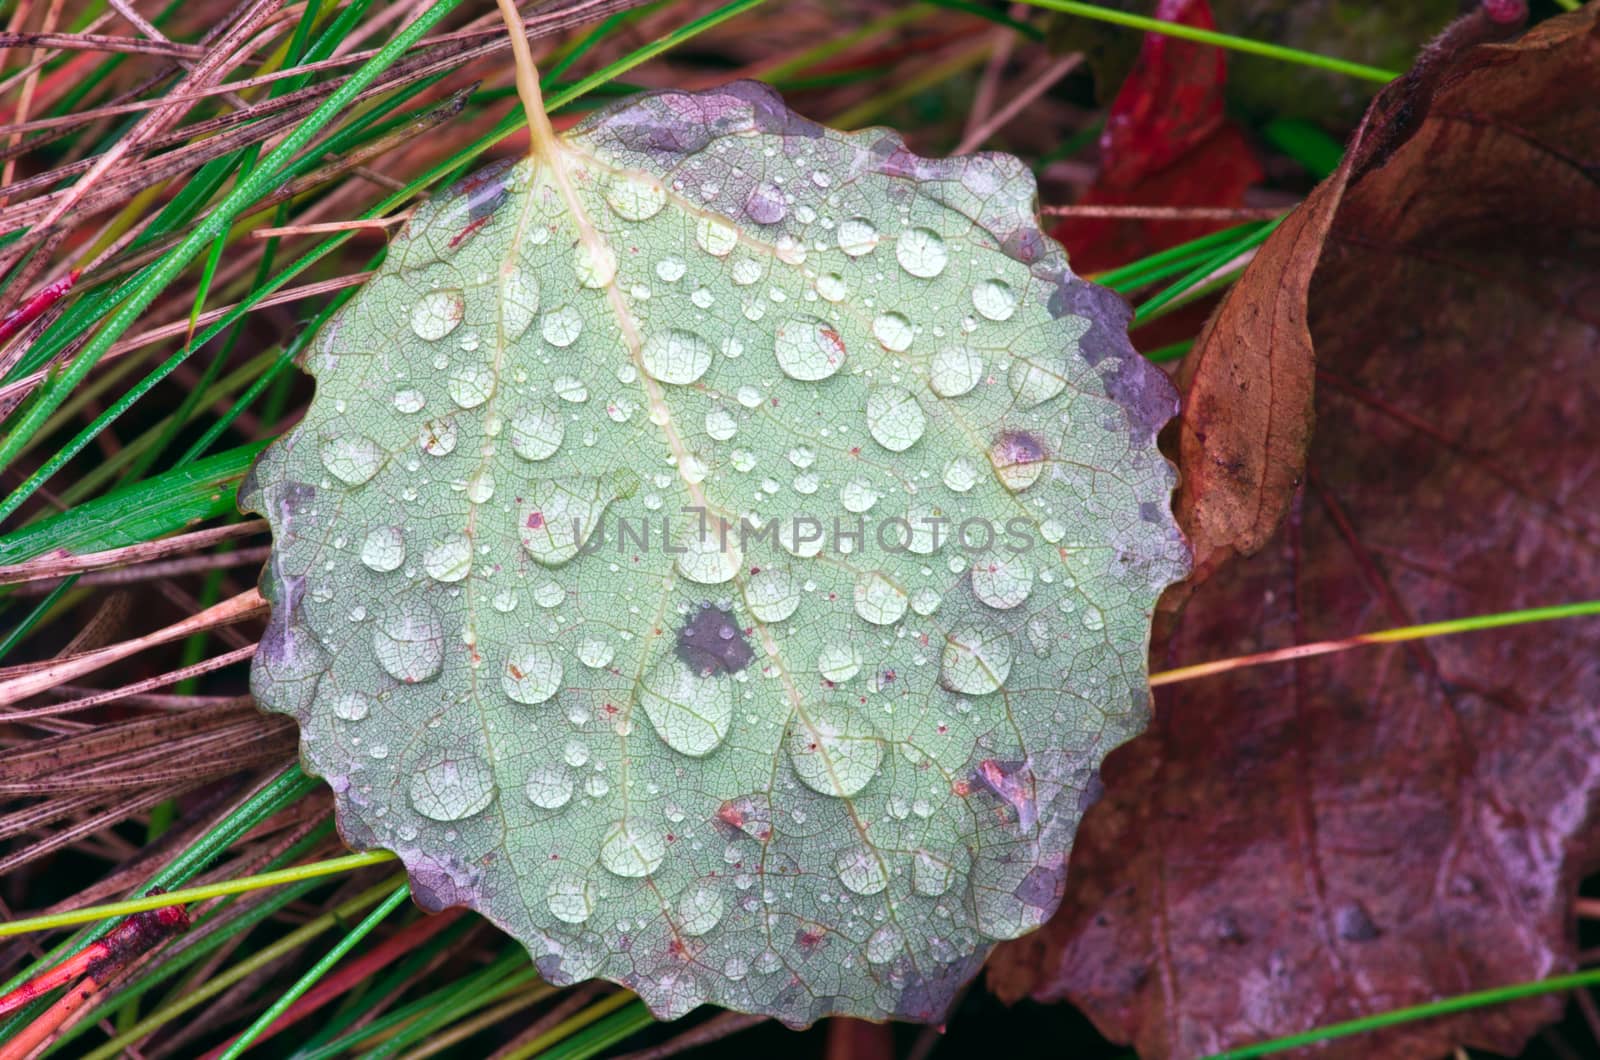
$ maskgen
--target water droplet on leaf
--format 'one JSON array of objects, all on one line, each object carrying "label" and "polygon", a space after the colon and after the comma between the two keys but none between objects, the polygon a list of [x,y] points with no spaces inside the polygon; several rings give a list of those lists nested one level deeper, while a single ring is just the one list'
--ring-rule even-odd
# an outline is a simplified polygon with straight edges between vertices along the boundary
[{"label": "water droplet on leaf", "polygon": [[425,293],[413,304],[410,314],[410,322],[413,330],[418,337],[428,341],[435,341],[449,335],[461,322],[466,308],[461,291],[453,289],[440,289]]},{"label": "water droplet on leaf", "polygon": [[563,668],[559,659],[547,646],[527,645],[512,652],[502,672],[501,685],[506,695],[516,702],[529,705],[536,705],[547,701],[559,691],[563,676]]},{"label": "water droplet on leaf", "polygon": [[600,859],[603,866],[615,875],[627,878],[642,878],[650,875],[658,869],[665,855],[665,840],[658,832],[644,828],[636,821],[625,819],[614,823],[603,838],[600,849]]},{"label": "water droplet on leaf", "polygon": [[805,713],[791,721],[785,744],[791,763],[800,779],[809,787],[823,795],[844,798],[858,794],[876,775],[883,751],[881,737],[866,717],[836,700],[828,699],[809,706]]},{"label": "water droplet on leaf", "polygon": [[904,230],[896,241],[896,257],[902,268],[912,276],[920,278],[932,278],[942,274],[949,260],[949,249],[941,236],[930,229],[917,227]]},{"label": "water droplet on leaf", "polygon": [[711,346],[698,335],[679,329],[665,329],[651,334],[642,344],[640,358],[644,370],[659,381],[679,385],[691,384],[699,379],[710,366],[713,352]]},{"label": "water droplet on leaf", "polygon": [[439,760],[413,773],[408,788],[409,799],[413,808],[421,815],[435,821],[447,822],[465,819],[482,812],[494,800],[495,790],[492,773],[488,763],[476,757],[452,758]]},{"label": "water droplet on leaf", "polygon": [[941,679],[945,686],[955,692],[973,695],[990,694],[1000,689],[1009,675],[1012,659],[1011,639],[1004,632],[990,627],[966,624],[948,633],[941,659]]}]

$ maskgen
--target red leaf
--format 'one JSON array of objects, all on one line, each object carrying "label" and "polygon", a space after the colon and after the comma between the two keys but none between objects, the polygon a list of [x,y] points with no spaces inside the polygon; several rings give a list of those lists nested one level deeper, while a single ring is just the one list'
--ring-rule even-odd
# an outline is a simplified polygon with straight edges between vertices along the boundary
[{"label": "red leaf", "polygon": [[[1003,997],[1072,998],[1108,1033],[1150,1058],[1190,1057],[1425,1001],[1557,974],[1575,963],[1572,902],[1577,879],[1595,866],[1600,779],[1600,657],[1593,618],[1372,648],[1212,677],[1160,689],[1155,727],[1106,759],[1104,799],[1086,815],[1073,851],[1062,910],[1044,931],[997,951],[989,981]],[[1600,57],[1600,5],[1548,22],[1515,43],[1435,53],[1427,71],[1378,100],[1309,290],[1306,322],[1318,356],[1317,433],[1309,447],[1307,486],[1262,552],[1225,567],[1193,595],[1165,652],[1169,664],[1200,661],[1419,622],[1600,596],[1600,317],[1592,310],[1600,293],[1600,109],[1592,106]],[[1328,1042],[1319,1057],[1432,1057],[1460,1044],[1511,1054],[1561,1006],[1550,996]]]},{"label": "red leaf", "polygon": [[[1225,56],[1221,49],[1151,32],[1145,36],[1139,58],[1112,105],[1101,141],[1104,156],[1101,180],[1108,188],[1129,188],[1180,161],[1224,126]],[[1155,18],[1200,29],[1216,28],[1207,0],[1160,0]]]},{"label": "red leaf", "polygon": [[[1225,57],[1221,49],[1152,33],[1145,37],[1138,60],[1112,104],[1101,140],[1101,173],[1082,203],[1108,205],[1240,206],[1244,191],[1262,176],[1242,134],[1224,116]],[[1078,272],[1090,272],[1120,264],[1223,227],[1217,222],[1172,221],[1158,222],[1068,218],[1053,233],[1067,247]],[[1207,0],[1160,0],[1156,18],[1206,29],[1216,28]]]}]

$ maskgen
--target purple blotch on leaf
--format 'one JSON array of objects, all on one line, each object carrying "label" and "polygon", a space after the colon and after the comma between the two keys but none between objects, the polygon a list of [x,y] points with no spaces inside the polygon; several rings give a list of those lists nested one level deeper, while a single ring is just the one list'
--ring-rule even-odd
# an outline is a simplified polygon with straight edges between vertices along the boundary
[{"label": "purple blotch on leaf", "polygon": [[678,656],[703,678],[742,671],[753,657],[753,652],[731,614],[706,602],[701,606],[680,629],[677,638]]}]

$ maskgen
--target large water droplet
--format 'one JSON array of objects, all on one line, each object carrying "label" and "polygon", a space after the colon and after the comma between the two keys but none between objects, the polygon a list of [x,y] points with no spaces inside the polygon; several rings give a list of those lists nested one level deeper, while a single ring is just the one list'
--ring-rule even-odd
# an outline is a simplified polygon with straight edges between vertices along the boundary
[{"label": "large water droplet", "polygon": [[864,218],[857,217],[846,220],[839,225],[837,233],[837,244],[844,253],[853,257],[861,256],[871,252],[878,245],[879,235],[877,228],[872,222]]},{"label": "large water droplet", "polygon": [[910,448],[922,437],[926,422],[926,417],[913,394],[901,388],[883,385],[871,391],[866,404],[866,416],[869,433],[884,448],[894,452],[900,452]]},{"label": "large water droplet", "polygon": [[591,637],[584,640],[579,650],[579,659],[586,666],[592,669],[603,669],[609,666],[614,659],[615,650],[609,642],[597,637]]},{"label": "large water droplet", "polygon": [[661,659],[649,672],[640,686],[639,701],[656,732],[667,745],[685,756],[700,757],[712,752],[727,737],[733,714],[732,679],[725,675],[702,676],[677,659]]},{"label": "large water droplet", "polygon": [[463,409],[475,408],[488,400],[494,391],[495,379],[493,371],[486,365],[471,363],[463,363],[452,370],[448,378],[447,387],[452,399]]},{"label": "large water droplet", "polygon": [[404,560],[405,552],[403,533],[399,526],[380,526],[369,531],[363,542],[360,553],[361,562],[373,571],[384,573],[397,569]]},{"label": "large water droplet", "polygon": [[813,558],[821,552],[827,539],[822,522],[817,518],[805,515],[797,515],[792,518],[780,518],[777,535],[779,544],[791,554],[799,558]]},{"label": "large water droplet", "polygon": [[978,477],[977,466],[970,460],[962,455],[952,459],[947,463],[942,476],[942,480],[948,488],[957,493],[967,492],[976,484]]},{"label": "large water droplet", "polygon": [[424,340],[433,341],[443,338],[453,331],[462,321],[465,309],[465,303],[461,291],[453,289],[440,289],[424,293],[411,308],[410,321],[413,331]]},{"label": "large water droplet", "polygon": [[644,221],[652,217],[662,209],[667,200],[667,192],[658,182],[633,174],[619,174],[607,183],[604,193],[607,203],[618,216],[628,221]]},{"label": "large water droplet", "polygon": [[826,646],[819,652],[816,667],[822,678],[836,685],[848,682],[860,672],[862,661],[859,653],[853,645],[846,643],[834,643]]},{"label": "large water droplet", "polygon": [[507,696],[516,702],[529,705],[535,705],[548,701],[560,688],[563,676],[563,668],[560,660],[550,648],[540,645],[525,645],[512,651],[502,672],[501,685]]},{"label": "large water droplet", "polygon": [[738,231],[730,224],[718,218],[710,216],[703,216],[696,222],[695,233],[696,244],[706,252],[717,257],[723,257],[731,253],[738,243]]},{"label": "large water droplet", "polygon": [[361,485],[374,477],[382,466],[387,455],[375,440],[361,435],[342,435],[323,440],[320,447],[320,458],[325,469],[336,478],[350,486]]},{"label": "large water droplet", "polygon": [[702,880],[692,882],[681,891],[673,903],[677,931],[681,934],[695,937],[703,935],[715,928],[724,915],[726,900],[724,890],[711,882]]},{"label": "large water droplet", "polygon": [[903,230],[896,243],[896,257],[903,269],[912,276],[920,278],[933,278],[943,272],[949,260],[949,250],[942,237],[931,229],[916,227]]},{"label": "large water droplet", "polygon": [[876,316],[872,323],[872,333],[883,348],[891,352],[902,352],[909,348],[914,338],[914,330],[908,318],[899,312],[885,312]]},{"label": "large water droplet", "polygon": [[802,381],[814,381],[827,378],[836,373],[844,362],[846,354],[845,345],[837,330],[827,322],[811,316],[797,316],[789,319],[777,328],[774,341],[774,353],[780,369],[791,378]]},{"label": "large water droplet", "polygon": [[552,880],[547,889],[546,900],[551,914],[564,923],[579,924],[586,922],[591,916],[595,906],[595,893],[593,885],[583,878],[573,875],[561,875]]},{"label": "large water droplet", "polygon": [[959,874],[965,871],[970,860],[965,852],[919,849],[913,853],[912,884],[914,892],[925,896],[936,897],[947,892]]},{"label": "large water droplet", "polygon": [[734,262],[731,271],[731,276],[735,284],[741,286],[747,286],[755,283],[765,275],[765,271],[761,264],[752,258],[741,258]]},{"label": "large water droplet", "polygon": [[617,485],[608,479],[574,478],[569,480],[541,480],[528,484],[518,508],[518,534],[524,549],[537,561],[548,566],[559,566],[575,557],[599,527],[606,509],[617,494]]},{"label": "large water droplet", "polygon": [[573,306],[562,306],[542,315],[540,327],[542,336],[547,343],[558,348],[564,348],[573,344],[581,334],[583,329],[583,318],[581,312]]},{"label": "large water droplet", "polygon": [[1021,556],[1004,558],[984,557],[975,562],[971,571],[971,581],[975,596],[990,607],[1001,610],[1014,608],[1026,600],[1032,588],[1034,575],[1031,565]]},{"label": "large water droplet", "polygon": [[925,586],[916,590],[911,596],[911,606],[914,612],[922,616],[927,616],[936,612],[942,603],[942,597],[938,592]]},{"label": "large water droplet", "polygon": [[627,878],[640,878],[652,875],[660,865],[665,855],[665,839],[658,831],[646,828],[637,822],[625,819],[613,824],[605,835],[600,848],[600,859],[603,866],[615,875]]},{"label": "large water droplet", "polygon": [[433,677],[441,670],[444,653],[444,632],[442,620],[432,607],[419,601],[406,601],[396,604],[386,611],[374,632],[374,652],[383,669],[398,680],[407,683],[416,683]]},{"label": "large water droplet", "polygon": [[683,551],[676,557],[675,566],[684,577],[699,584],[722,584],[732,579],[742,565],[742,555],[737,543],[737,533],[731,532],[724,536],[708,528],[705,533],[699,533],[697,528],[678,544]]},{"label": "large water droplet", "polygon": [[983,376],[983,360],[976,351],[964,346],[945,348],[934,355],[929,364],[929,384],[936,394],[945,397],[956,397],[970,392]]},{"label": "large water droplet", "polygon": [[760,568],[757,572],[746,579],[743,586],[746,605],[754,617],[764,623],[774,623],[785,620],[795,612],[800,602],[800,595],[792,575],[786,567],[768,565]]},{"label": "large water droplet", "polygon": [[474,504],[483,504],[492,498],[495,487],[495,480],[492,472],[486,466],[474,472],[468,480],[465,487],[465,493],[468,500]]},{"label": "large water droplet", "polygon": [[573,376],[559,376],[551,382],[551,390],[559,399],[575,404],[581,404],[587,401],[589,397],[589,391],[583,380]]},{"label": "large water droplet", "polygon": [[940,551],[951,536],[950,531],[951,518],[940,510],[928,505],[914,505],[907,510],[904,520],[910,527],[910,535],[904,538],[904,546],[910,552],[919,555],[931,555]]},{"label": "large water droplet", "polygon": [[882,739],[865,715],[834,699],[807,704],[806,711],[792,720],[785,742],[789,758],[799,777],[807,786],[824,795],[844,798],[857,794],[875,777],[882,758]]},{"label": "large water droplet", "polygon": [[574,785],[572,776],[567,768],[557,763],[536,765],[530,772],[525,783],[525,793],[530,802],[543,809],[557,809],[565,805],[570,800]]},{"label": "large water droplet", "polygon": [[655,379],[669,384],[684,385],[696,382],[711,365],[713,349],[701,336],[679,329],[666,329],[651,333],[642,344],[640,358],[644,370]]},{"label": "large water droplet", "polygon": [[1027,357],[1018,357],[1013,361],[1008,377],[1008,384],[1015,399],[1015,405],[1020,410],[1031,409],[1059,395],[1066,387],[1066,380],[1059,370],[1053,370],[1048,365]]},{"label": "large water droplet", "polygon": [[863,895],[877,894],[887,887],[889,877],[878,852],[861,845],[852,844],[840,852],[835,861],[835,868],[842,883],[853,892]]},{"label": "large water droplet", "polygon": [[541,404],[522,409],[509,422],[511,447],[518,456],[531,461],[543,461],[559,451],[564,435],[564,425],[559,415]]},{"label": "large water droplet", "polygon": [[979,695],[992,693],[1001,688],[1009,674],[1012,660],[1012,648],[1009,636],[998,629],[968,623],[951,631],[947,636],[941,659],[941,680],[948,689],[962,694]]},{"label": "large water droplet", "polygon": [[990,447],[989,455],[997,477],[1006,488],[1015,492],[1026,490],[1038,480],[1047,462],[1042,443],[1032,435],[1024,431],[1004,431]]},{"label": "large water droplet", "polygon": [[737,432],[738,425],[734,416],[719,405],[707,412],[705,418],[705,430],[707,435],[715,441],[726,441],[734,437]]},{"label": "large water droplet", "polygon": [[429,576],[440,582],[451,583],[464,579],[471,570],[472,544],[466,534],[457,532],[445,536],[434,543],[424,552],[423,567]]},{"label": "large water droplet", "polygon": [[573,268],[581,286],[593,289],[603,288],[611,284],[615,277],[617,269],[617,256],[608,244],[581,241],[574,247]]},{"label": "large water droplet", "polygon": [[339,696],[333,700],[332,707],[334,714],[342,720],[354,722],[363,720],[369,716],[372,702],[371,698],[362,692],[351,692]]},{"label": "large water droplet", "polygon": [[890,625],[900,620],[908,606],[907,593],[881,573],[874,570],[857,576],[853,591],[855,612],[864,620],[875,625]]},{"label": "large water droplet", "polygon": [[500,338],[506,342],[514,342],[524,334],[537,314],[539,303],[539,285],[535,275],[514,263],[503,268],[500,274]]},{"label": "large water droplet", "polygon": [[458,443],[459,431],[453,418],[438,418],[425,421],[419,430],[418,443],[422,450],[432,456],[445,456],[454,451]]},{"label": "large water droplet", "polygon": [[867,940],[866,955],[871,964],[884,964],[892,961],[904,950],[904,934],[895,924],[886,924],[875,931]]},{"label": "large water droplet", "polygon": [[418,813],[432,820],[446,822],[468,818],[486,809],[494,799],[495,787],[489,763],[475,756],[462,758],[445,758],[432,763],[413,773],[408,786],[409,802]]},{"label": "large water droplet", "polygon": [[1015,311],[1017,300],[1015,292],[1003,281],[991,279],[976,283],[972,293],[972,302],[977,311],[987,319],[998,322],[1008,320]]},{"label": "large water droplet", "polygon": [[870,482],[861,478],[851,480],[840,488],[840,502],[850,512],[859,514],[870,510],[880,498],[880,495]]},{"label": "large water droplet", "polygon": [[753,187],[745,203],[745,213],[756,223],[764,225],[774,224],[782,220],[788,212],[782,189],[769,182],[760,182]]}]

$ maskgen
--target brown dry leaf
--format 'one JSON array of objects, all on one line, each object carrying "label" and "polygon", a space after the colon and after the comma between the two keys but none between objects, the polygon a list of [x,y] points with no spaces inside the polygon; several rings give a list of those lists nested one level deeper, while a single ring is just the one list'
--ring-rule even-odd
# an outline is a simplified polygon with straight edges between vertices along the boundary
[{"label": "brown dry leaf", "polygon": [[1180,368],[1177,383],[1184,396],[1178,431],[1178,455],[1183,477],[1174,508],[1195,556],[1189,587],[1196,586],[1232,557],[1254,553],[1271,536],[1299,484],[1313,425],[1314,355],[1305,317],[1306,297],[1321,245],[1343,195],[1349,167],[1348,161],[1278,226],[1209,322]]},{"label": "brown dry leaf", "polygon": [[1278,226],[1214,314],[1179,369],[1177,383],[1185,398],[1177,430],[1177,454],[1184,478],[1174,506],[1195,557],[1193,576],[1164,599],[1163,610],[1176,610],[1194,589],[1233,557],[1255,553],[1272,536],[1300,486],[1312,430],[1315,353],[1306,322],[1307,294],[1328,231],[1349,181],[1382,160],[1410,135],[1458,55],[1470,46],[1502,38],[1519,28],[1525,12],[1519,4],[1490,3],[1456,22],[1420,55],[1412,71],[1378,98],[1347,149],[1345,162]]},{"label": "brown dry leaf", "polygon": [[[1380,647],[1173,685],[1159,693],[1156,726],[1105,761],[1106,794],[1080,828],[1062,909],[1046,930],[1003,948],[991,963],[990,983],[1003,997],[1071,998],[1111,1037],[1133,1043],[1144,1058],[1189,1057],[1415,1003],[1558,973],[1572,966],[1574,883],[1596,864],[1595,808],[1600,792],[1600,630],[1591,618]],[[1478,46],[1457,56],[1436,80],[1425,117],[1410,116],[1409,138],[1388,138],[1346,189],[1310,292],[1309,324],[1318,358],[1317,435],[1310,449],[1308,485],[1269,546],[1198,588],[1165,652],[1168,662],[1194,662],[1404,624],[1597,597],[1600,590],[1600,138],[1600,5],[1541,25],[1515,44]],[[1437,1056],[1457,1043],[1511,1053],[1562,1005],[1552,996],[1335,1041],[1318,1056]]]}]

